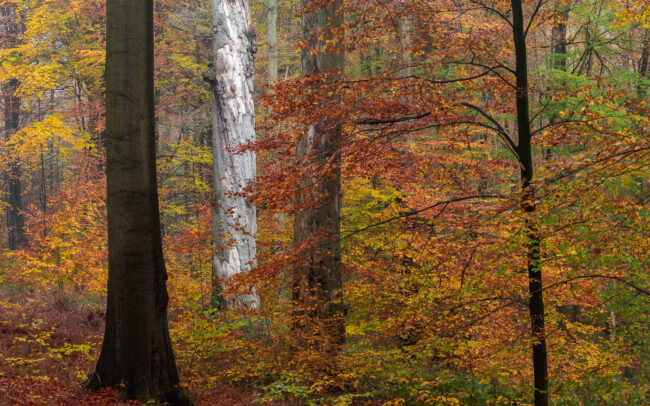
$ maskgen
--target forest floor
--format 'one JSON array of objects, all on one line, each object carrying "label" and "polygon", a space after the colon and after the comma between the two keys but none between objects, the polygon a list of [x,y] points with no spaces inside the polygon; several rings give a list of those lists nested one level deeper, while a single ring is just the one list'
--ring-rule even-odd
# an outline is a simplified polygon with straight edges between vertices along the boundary
[{"label": "forest floor", "polygon": [[[83,388],[83,383],[87,375],[92,369],[100,348],[104,322],[104,311],[91,307],[86,307],[62,298],[57,298],[19,289],[8,290],[3,288],[0,292],[0,406],[17,405],[126,405],[139,403],[122,401],[117,390],[88,391]],[[239,406],[255,404],[260,395],[251,389],[222,386],[208,389],[190,389],[190,396],[198,406]]]}]

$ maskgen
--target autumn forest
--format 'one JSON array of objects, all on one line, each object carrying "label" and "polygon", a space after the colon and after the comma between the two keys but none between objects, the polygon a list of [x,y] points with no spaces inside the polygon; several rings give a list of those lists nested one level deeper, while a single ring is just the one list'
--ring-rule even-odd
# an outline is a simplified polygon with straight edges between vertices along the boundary
[{"label": "autumn forest", "polygon": [[0,405],[304,405],[451,406],[648,405],[650,399],[650,0],[0,0],[0,373]]}]

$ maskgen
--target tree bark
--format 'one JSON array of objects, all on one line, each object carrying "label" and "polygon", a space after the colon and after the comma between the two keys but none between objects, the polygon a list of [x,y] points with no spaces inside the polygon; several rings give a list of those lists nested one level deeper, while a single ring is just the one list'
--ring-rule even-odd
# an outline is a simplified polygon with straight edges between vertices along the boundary
[{"label": "tree bark", "polygon": [[247,191],[256,179],[256,155],[254,151],[238,151],[242,146],[255,141],[253,86],[253,65],[256,43],[247,0],[212,0],[213,44],[212,86],[214,122],[213,127],[213,186],[214,198],[212,227],[215,250],[213,257],[213,302],[221,308],[231,308],[235,306],[254,308],[259,306],[261,300],[254,290],[247,294],[223,294],[223,280],[248,271],[255,267],[257,226],[256,219],[256,209],[246,196]]},{"label": "tree bark", "polygon": [[545,328],[543,292],[542,287],[542,269],[540,261],[540,238],[535,217],[535,191],[533,183],[534,170],[533,166],[532,155],[528,86],[527,57],[525,29],[521,0],[512,0],[513,34],[516,62],[516,98],[518,133],[519,137],[517,150],[521,167],[522,196],[521,205],[526,214],[525,225],[527,257],[527,265],[529,284],[529,305],[531,325],[533,366],[534,376],[534,390],[535,406],[548,406],[549,398]]},{"label": "tree bark", "polygon": [[[340,124],[330,120],[309,126],[307,133],[297,141],[297,160],[305,159],[320,166],[330,165],[327,176],[322,179],[315,179],[307,175],[303,179],[304,187],[310,191],[298,197],[298,204],[317,199],[313,207],[296,212],[294,223],[294,242],[299,245],[315,238],[319,242],[310,247],[306,259],[295,267],[293,281],[293,302],[296,307],[296,324],[293,329],[319,335],[321,348],[333,352],[345,342],[344,325],[345,309],[343,304],[342,289],[340,230],[341,189]],[[344,55],[340,44],[333,43],[333,33],[340,35],[343,19],[340,9],[341,1],[329,1],[315,11],[308,0],[302,0],[303,12],[302,21],[303,39],[310,45],[301,52],[301,77],[329,73],[327,81],[334,81],[344,72]],[[309,188],[315,182],[315,187]]]},{"label": "tree bark", "polygon": [[94,372],[87,383],[90,388],[121,386],[124,396],[146,402],[152,399],[174,405],[187,405],[192,404],[179,386],[179,380],[169,335],[167,317],[168,296],[166,289],[167,275],[163,259],[157,194],[153,70],[153,1],[108,0],[107,5],[106,112],[106,155],[109,265],[106,325],[101,353]]}]

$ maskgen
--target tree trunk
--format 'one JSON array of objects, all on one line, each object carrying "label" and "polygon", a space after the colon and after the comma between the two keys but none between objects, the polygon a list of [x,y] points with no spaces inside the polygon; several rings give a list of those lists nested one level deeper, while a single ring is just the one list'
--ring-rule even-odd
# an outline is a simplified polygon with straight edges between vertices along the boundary
[{"label": "tree trunk", "polygon": [[407,15],[398,21],[398,30],[397,34],[400,45],[402,57],[402,62],[403,66],[400,70],[403,77],[410,77],[412,74],[412,60],[410,51],[411,43],[411,26],[409,17]]},{"label": "tree trunk", "polygon": [[513,30],[513,38],[515,47],[516,65],[516,98],[518,133],[518,154],[521,166],[522,196],[521,205],[526,214],[525,226],[527,257],[527,265],[529,284],[531,332],[533,341],[532,348],[534,377],[535,399],[535,406],[548,406],[549,400],[547,362],[547,354],[544,321],[544,308],[542,284],[542,269],[540,261],[540,238],[535,217],[535,191],[532,183],[534,172],[533,168],[529,106],[527,66],[527,55],[522,6],[521,0],[512,0]]},{"label": "tree trunk", "polygon": [[[25,241],[24,226],[24,218],[22,214],[22,191],[20,162],[16,159],[11,159],[5,174],[7,201],[7,207],[6,215],[8,238],[8,250],[16,250]],[[19,42],[25,28],[19,3],[9,1],[3,3],[0,7],[0,47],[5,48],[15,47]],[[20,128],[20,117],[21,99],[16,95],[20,82],[16,79],[11,79],[4,87],[5,98],[4,103],[5,138],[8,142],[12,135]]]},{"label": "tree trunk", "polygon": [[109,268],[106,325],[101,353],[94,372],[88,382],[88,387],[121,387],[126,397],[137,399],[145,403],[151,399],[176,405],[192,404],[179,386],[179,381],[168,329],[167,314],[168,298],[166,288],[167,275],[163,258],[160,229],[156,177],[156,160],[153,87],[153,1],[108,0],[107,6],[106,111],[106,150]]},{"label": "tree trunk", "polygon": [[269,83],[276,83],[278,76],[278,65],[279,61],[278,56],[277,26],[278,8],[278,0],[267,0],[266,32],[267,36],[268,56],[268,67]]},{"label": "tree trunk", "polygon": [[[296,213],[294,221],[294,241],[298,245],[316,237],[319,242],[310,248],[307,258],[294,269],[293,286],[293,302],[296,307],[297,322],[294,326],[294,331],[301,330],[309,334],[314,333],[319,335],[321,348],[334,351],[344,342],[344,306],[342,302],[342,283],[340,238],[341,178],[340,145],[341,127],[339,123],[328,121],[310,125],[307,134],[297,141],[297,158],[310,160],[320,166],[331,165],[327,176],[319,180],[305,175],[303,182],[307,190],[311,184],[316,183],[312,190],[299,197],[299,203],[317,198],[315,206]],[[326,80],[331,81],[343,74],[344,56],[340,44],[332,44],[333,32],[340,35],[343,17],[340,11],[341,1],[333,1],[310,13],[310,0],[303,0],[302,5],[304,12],[302,18],[303,39],[310,45],[301,52],[301,75],[305,77],[326,73],[331,73]],[[329,51],[322,51],[326,43]],[[328,30],[322,35],[324,29]]]},{"label": "tree trunk", "polygon": [[[567,68],[567,41],[566,37],[567,33],[567,23],[570,9],[568,5],[558,4],[556,7],[556,11],[554,23],[552,30],[551,41],[551,68],[558,71],[566,72]],[[548,146],[545,152],[545,158],[547,161],[551,159],[552,155],[551,146]],[[557,117],[554,115],[549,118],[549,124],[555,123]]]},{"label": "tree trunk", "polygon": [[[22,195],[21,172],[20,164],[17,159],[12,159],[8,165],[8,170],[6,174],[7,194],[7,199],[8,207],[6,212],[8,235],[8,250],[17,250],[21,244],[25,243],[24,222],[24,218],[22,214]],[[18,80],[12,79],[6,87],[5,108],[5,137],[8,142],[12,135],[18,131],[20,123],[20,109],[21,103],[20,98],[15,95],[19,85]]]},{"label": "tree trunk", "polygon": [[567,5],[559,4],[556,7],[556,11],[554,24],[552,30],[551,40],[552,64],[553,69],[561,71],[567,71],[567,42],[566,38],[567,32],[567,23],[570,9]]},{"label": "tree trunk", "polygon": [[236,151],[243,146],[255,141],[253,87],[253,63],[256,43],[247,0],[212,0],[213,32],[213,48],[212,87],[214,120],[213,129],[213,186],[214,198],[212,227],[215,250],[213,257],[213,302],[221,308],[240,306],[255,308],[260,304],[259,296],[253,291],[247,294],[224,294],[222,281],[237,274],[249,271],[255,267],[257,226],[256,219],[256,209],[245,195],[256,178],[256,154],[252,151]]},{"label": "tree trunk", "polygon": [[637,89],[637,94],[640,99],[645,99],[647,92],[648,85],[644,82],[648,80],[648,78],[650,71],[650,28],[645,28],[644,30],[643,45],[641,59],[639,63],[639,72],[641,79],[641,83],[638,84]]}]

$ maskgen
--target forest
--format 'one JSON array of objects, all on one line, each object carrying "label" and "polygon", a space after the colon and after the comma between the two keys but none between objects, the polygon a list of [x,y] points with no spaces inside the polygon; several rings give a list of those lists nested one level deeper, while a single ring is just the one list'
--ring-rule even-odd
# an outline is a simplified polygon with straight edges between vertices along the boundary
[{"label": "forest", "polygon": [[650,395],[650,0],[0,0],[0,397],[0,405],[305,405],[450,406],[649,405]]}]

